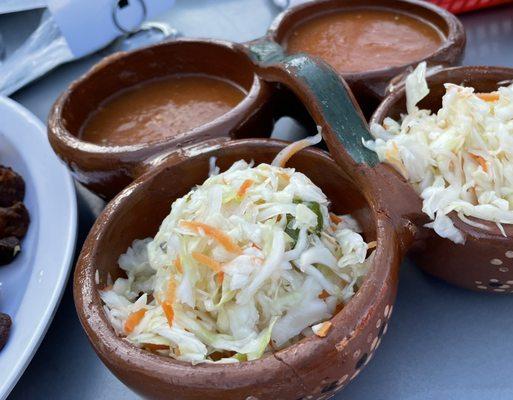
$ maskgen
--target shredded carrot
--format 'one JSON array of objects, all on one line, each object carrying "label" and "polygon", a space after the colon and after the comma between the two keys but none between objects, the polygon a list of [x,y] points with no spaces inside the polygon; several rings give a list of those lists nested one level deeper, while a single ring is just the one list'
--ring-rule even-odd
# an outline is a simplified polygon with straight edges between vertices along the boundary
[{"label": "shredded carrot", "polygon": [[232,253],[242,253],[242,249],[238,245],[234,243],[228,235],[221,230],[204,223],[193,221],[182,221],[181,225],[188,229],[193,230],[197,232],[201,230],[208,236],[212,237],[215,240],[220,244],[228,251]]},{"label": "shredded carrot", "polygon": [[325,299],[330,296],[328,292],[326,290],[322,290],[322,291],[318,296],[319,299]]},{"label": "shredded carrot", "polygon": [[162,308],[167,319],[169,325],[172,326],[174,317],[174,313],[173,304],[175,300],[176,288],[176,283],[172,278],[168,283],[165,298],[161,305]]},{"label": "shredded carrot", "polygon": [[369,242],[367,246],[369,250],[370,249],[374,249],[373,248],[377,247],[377,242],[375,241],[371,241],[373,242]]},{"label": "shredded carrot", "polygon": [[339,224],[343,219],[335,214],[333,213],[329,213],[329,215],[331,222],[335,224]]},{"label": "shredded carrot", "polygon": [[175,259],[174,264],[174,265],[177,271],[181,274],[183,274],[183,269],[180,257],[179,256]]},{"label": "shredded carrot", "polygon": [[392,142],[392,148],[390,149],[386,149],[385,153],[385,157],[390,161],[394,159],[400,158],[399,157],[399,150],[397,144],[394,142]]},{"label": "shredded carrot", "polygon": [[221,271],[216,274],[216,280],[219,286],[221,286],[224,280],[224,272]]},{"label": "shredded carrot", "polygon": [[237,195],[239,198],[243,198],[249,189],[254,183],[254,181],[250,179],[246,179],[239,188],[237,192]]},{"label": "shredded carrot", "polygon": [[165,300],[166,301],[172,304],[174,303],[175,299],[176,288],[176,284],[174,280],[172,279],[170,279],[168,283],[167,288]]},{"label": "shredded carrot", "polygon": [[317,135],[312,137],[306,138],[292,143],[280,151],[274,160],[272,164],[274,166],[282,167],[283,168],[291,157],[303,149],[312,145],[319,142],[314,139]]},{"label": "shredded carrot", "polygon": [[210,257],[207,256],[203,254],[196,252],[192,252],[192,256],[195,260],[201,264],[205,265],[211,269],[216,273],[221,271],[222,267],[221,263],[218,262]]},{"label": "shredded carrot", "polygon": [[330,329],[332,325],[333,324],[329,321],[327,321],[323,323],[320,328],[316,333],[317,336],[322,337],[323,337],[327,336],[328,332]]},{"label": "shredded carrot", "polygon": [[476,93],[476,96],[483,100],[487,102],[493,102],[499,100],[499,93],[496,91],[488,93]]},{"label": "shredded carrot", "polygon": [[290,180],[290,176],[286,173],[279,171],[278,174],[278,176],[287,182],[291,181]]},{"label": "shredded carrot", "polygon": [[335,308],[335,310],[334,314],[338,314],[344,307],[344,304],[343,303],[339,303]]},{"label": "shredded carrot", "polygon": [[124,327],[125,332],[128,334],[132,332],[135,328],[141,321],[146,313],[146,309],[141,309],[139,310],[134,312],[130,314],[125,322]]},{"label": "shredded carrot", "polygon": [[167,301],[164,301],[161,305],[169,325],[170,326],[174,325],[173,324],[174,316],[174,312],[173,305]]},{"label": "shredded carrot", "polygon": [[478,155],[477,155],[470,153],[469,153],[472,158],[481,166],[484,172],[488,172],[488,167],[486,162],[484,158]]},{"label": "shredded carrot", "polygon": [[169,349],[169,347],[168,345],[158,344],[148,343],[144,343],[143,346],[143,348],[150,351],[165,350]]}]

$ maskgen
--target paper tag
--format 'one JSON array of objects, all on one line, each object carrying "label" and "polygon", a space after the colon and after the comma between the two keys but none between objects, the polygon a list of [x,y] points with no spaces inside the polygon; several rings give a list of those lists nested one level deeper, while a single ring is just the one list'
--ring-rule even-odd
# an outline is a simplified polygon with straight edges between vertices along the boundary
[{"label": "paper tag", "polygon": [[117,37],[136,29],[146,20],[154,18],[170,8],[175,0],[52,0],[48,0],[48,7],[55,21],[66,40],[74,56],[79,57],[86,55],[104,47]]}]

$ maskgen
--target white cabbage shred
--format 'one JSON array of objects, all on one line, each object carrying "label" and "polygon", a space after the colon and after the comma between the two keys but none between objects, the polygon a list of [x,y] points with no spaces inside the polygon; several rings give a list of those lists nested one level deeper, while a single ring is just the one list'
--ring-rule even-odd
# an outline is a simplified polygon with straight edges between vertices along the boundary
[{"label": "white cabbage shred", "polygon": [[427,226],[434,229],[437,234],[456,243],[464,243],[464,237],[448,215],[453,211],[466,223],[482,228],[487,226],[467,217],[495,222],[503,233],[502,224],[513,224],[513,86],[503,87],[492,93],[476,93],[472,87],[464,87],[449,83],[445,84],[446,92],[442,99],[442,106],[437,113],[418,108],[416,104],[429,93],[425,79],[426,63],[421,63],[406,79],[407,114],[401,116],[400,122],[386,117],[382,125],[372,124],[371,131],[377,140],[365,142],[366,146],[377,153],[379,159],[392,165],[408,180],[423,200],[423,210],[432,220]]},{"label": "white cabbage shred", "polygon": [[281,348],[305,336],[313,334],[311,327],[331,318],[339,308],[348,302],[360,286],[370,266],[369,247],[357,230],[358,224],[350,215],[336,216],[328,212],[329,203],[324,193],[309,178],[293,169],[263,164],[255,166],[242,160],[234,163],[227,171],[218,174],[213,159],[210,163],[211,175],[205,182],[174,202],[155,237],[136,241],[119,259],[119,265],[126,273],[127,278],[118,278],[113,285],[100,291],[105,310],[116,332],[133,344],[181,360],[192,362],[234,362],[257,359],[273,348]]}]

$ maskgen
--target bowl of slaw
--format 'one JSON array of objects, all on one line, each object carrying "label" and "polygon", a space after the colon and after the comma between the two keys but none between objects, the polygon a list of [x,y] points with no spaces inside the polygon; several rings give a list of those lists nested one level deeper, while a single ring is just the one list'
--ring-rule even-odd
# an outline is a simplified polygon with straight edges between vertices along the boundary
[{"label": "bowl of slaw", "polygon": [[[455,285],[482,292],[511,293],[513,285],[513,229],[510,219],[513,214],[509,205],[509,172],[508,139],[511,133],[511,105],[513,69],[504,67],[467,66],[426,71],[419,66],[406,85],[398,88],[383,101],[370,120],[371,129],[376,137],[395,131],[388,138],[383,137],[375,148],[381,159],[394,167],[402,177],[412,182],[412,188],[422,199],[418,212],[417,239],[408,254],[423,271]],[[454,170],[450,165],[458,165]]]},{"label": "bowl of slaw", "polygon": [[125,189],[109,203],[96,222],[87,239],[79,258],[74,278],[74,296],[79,318],[95,351],[114,374],[132,389],[148,398],[167,398],[171,395],[176,399],[222,398],[295,399],[305,397],[320,399],[330,397],[357,376],[372,357],[384,334],[392,311],[397,287],[398,269],[401,253],[396,228],[387,217],[378,211],[384,206],[357,186],[326,152],[311,148],[302,150],[288,161],[287,166],[303,174],[322,190],[331,203],[330,210],[336,214],[351,214],[360,225],[362,237],[366,243],[376,242],[375,253],[363,280],[357,291],[343,307],[329,319],[330,326],[326,334],[303,336],[289,345],[266,352],[259,357],[226,363],[199,362],[195,363],[185,359],[178,359],[139,347],[116,332],[101,297],[102,290],[112,282],[127,275],[119,266],[118,259],[136,239],[155,236],[172,203],[208,178],[210,157],[216,157],[216,166],[223,172],[238,162],[270,163],[285,146],[283,142],[270,139],[252,139],[221,141],[218,139],[169,156]]}]

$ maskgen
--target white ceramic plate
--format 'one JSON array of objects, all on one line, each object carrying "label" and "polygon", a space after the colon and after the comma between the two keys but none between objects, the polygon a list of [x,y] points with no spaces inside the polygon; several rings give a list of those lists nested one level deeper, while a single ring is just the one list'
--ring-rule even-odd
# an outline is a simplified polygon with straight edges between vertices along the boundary
[{"label": "white ceramic plate", "polygon": [[10,265],[0,266],[0,311],[9,314],[13,321],[8,342],[0,353],[0,399],[5,399],[14,386],[35,353],[52,319],[66,284],[73,259],[77,227],[76,197],[73,182],[65,166],[61,163],[53,152],[47,140],[45,126],[32,114],[17,103],[4,97],[0,97],[0,164],[11,167],[25,179],[26,187],[25,204],[30,214],[31,220],[28,232],[22,243],[22,251]]}]

